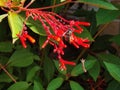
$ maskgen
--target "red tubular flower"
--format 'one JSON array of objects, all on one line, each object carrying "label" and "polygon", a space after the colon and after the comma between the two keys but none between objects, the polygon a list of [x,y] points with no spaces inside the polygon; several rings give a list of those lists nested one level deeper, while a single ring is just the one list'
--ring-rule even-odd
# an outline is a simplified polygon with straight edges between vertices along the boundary
[{"label": "red tubular flower", "polygon": [[85,48],[89,48],[90,44],[89,45],[89,40],[88,39],[84,39],[77,37],[73,34],[71,34],[71,38],[70,43],[72,44],[77,48],[79,48],[79,45],[85,47]]},{"label": "red tubular flower", "polygon": [[[46,31],[47,39],[42,46],[42,48],[46,48],[44,47],[48,44],[50,44],[54,47],[53,51],[58,54],[58,58],[60,63],[60,69],[62,70],[66,70],[66,65],[65,67],[66,63],[68,65],[75,65],[75,63],[74,62],[70,62],[62,59],[61,56],[62,55],[64,55],[64,53],[63,49],[67,47],[64,43],[64,40],[68,41],[71,44],[77,48],[79,48],[81,46],[87,48],[91,47],[90,46],[89,41],[88,39],[84,39],[76,36],[74,33],[79,33],[80,35],[83,31],[83,28],[80,26],[90,26],[90,23],[86,22],[75,21],[73,20],[69,21],[63,18],[55,13],[51,12],[43,11],[32,9],[31,10],[29,9],[26,13],[27,17],[31,17],[35,20],[39,20],[41,23],[45,31]],[[35,43],[35,40],[25,32],[26,33],[22,35],[27,39],[30,40],[31,43]]]},{"label": "red tubular flower", "polygon": [[26,42],[27,38],[31,43],[35,43],[35,39],[33,38],[29,35],[28,36],[28,32],[24,30],[23,30],[21,34],[17,34],[17,35],[19,38],[23,47],[26,48],[27,48]]},{"label": "red tubular flower", "polygon": [[59,61],[60,65],[59,63],[59,69],[62,70],[66,70],[66,65],[72,65],[73,66],[77,64],[74,62],[69,61],[65,60],[62,59],[60,55],[59,57]]},{"label": "red tubular flower", "polygon": [[18,35],[18,36],[20,39],[21,43],[24,48],[27,48],[26,41],[27,40],[23,37]]},{"label": "red tubular flower", "polygon": [[36,42],[34,38],[33,38],[29,35],[27,33],[26,37],[30,42],[34,44]]}]

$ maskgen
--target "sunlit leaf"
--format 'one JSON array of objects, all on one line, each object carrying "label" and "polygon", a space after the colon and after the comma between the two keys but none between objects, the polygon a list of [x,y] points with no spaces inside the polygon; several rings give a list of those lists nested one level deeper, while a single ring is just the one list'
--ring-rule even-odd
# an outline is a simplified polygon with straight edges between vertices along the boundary
[{"label": "sunlit leaf", "polygon": [[1,23],[3,19],[9,15],[7,14],[3,14],[1,15],[0,16],[0,21]]},{"label": "sunlit leaf", "polygon": [[6,0],[0,0],[0,6],[5,6],[5,4]]},{"label": "sunlit leaf", "polygon": [[18,39],[17,34],[19,34],[22,30],[23,26],[23,22],[19,15],[17,13],[9,11],[8,18],[9,25],[12,33],[13,43]]}]

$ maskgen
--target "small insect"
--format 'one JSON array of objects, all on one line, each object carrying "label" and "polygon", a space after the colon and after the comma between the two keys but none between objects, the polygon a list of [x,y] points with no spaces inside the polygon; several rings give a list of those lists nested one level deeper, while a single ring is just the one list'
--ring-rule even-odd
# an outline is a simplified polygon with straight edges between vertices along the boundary
[{"label": "small insect", "polygon": [[72,33],[74,32],[70,29],[68,29],[63,35],[66,41],[70,42],[71,43],[73,39]]}]

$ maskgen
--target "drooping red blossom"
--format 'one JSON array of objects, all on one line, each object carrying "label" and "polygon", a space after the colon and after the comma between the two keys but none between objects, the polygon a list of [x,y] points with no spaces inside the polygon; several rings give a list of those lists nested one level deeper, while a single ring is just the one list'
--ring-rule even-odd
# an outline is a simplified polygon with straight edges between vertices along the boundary
[{"label": "drooping red blossom", "polygon": [[26,41],[27,39],[32,43],[34,44],[35,43],[35,39],[29,35],[27,31],[26,30],[22,30],[22,32],[16,35],[19,37],[19,38],[23,47],[26,48],[27,48]]},{"label": "drooping red blossom", "polygon": [[[85,40],[84,38],[77,37],[74,33],[82,34],[81,33],[83,32],[83,28],[80,26],[90,26],[90,23],[86,22],[83,22],[71,20],[70,21],[63,18],[57,14],[52,12],[42,11],[35,9],[31,9],[30,11],[30,9],[26,11],[26,16],[28,17],[26,18],[31,17],[35,20],[39,20],[41,23],[46,33],[47,37],[47,39],[42,46],[42,48],[45,48],[47,44],[51,44],[54,48],[53,51],[58,54],[58,58],[60,63],[60,69],[62,70],[66,70],[66,64],[71,65],[75,65],[75,63],[73,62],[67,61],[63,59],[62,60],[62,55],[64,55],[64,53],[63,49],[67,47],[67,46],[64,42],[63,40],[65,40],[69,42],[71,44],[77,48],[81,47],[81,46],[85,48],[89,48],[90,46],[89,42],[90,42],[86,36]],[[26,32],[23,32],[19,37],[23,46],[26,47],[26,42],[25,44],[26,39],[32,40],[31,39]],[[33,39],[33,43],[35,42]]]}]

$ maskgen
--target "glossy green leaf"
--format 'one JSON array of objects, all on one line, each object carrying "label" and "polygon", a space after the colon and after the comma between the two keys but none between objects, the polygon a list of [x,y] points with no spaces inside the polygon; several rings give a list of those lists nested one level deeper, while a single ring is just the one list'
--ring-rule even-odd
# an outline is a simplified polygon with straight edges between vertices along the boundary
[{"label": "glossy green leaf", "polygon": [[40,69],[40,67],[36,66],[35,66],[30,70],[29,71],[27,75],[26,80],[27,81],[29,82],[32,81],[33,79],[36,75],[36,74]]},{"label": "glossy green leaf", "polygon": [[17,13],[13,12],[10,11],[8,14],[8,20],[10,28],[12,33],[13,43],[18,39],[17,34],[19,34],[22,30],[23,26],[23,22],[19,15]]},{"label": "glossy green leaf", "polygon": [[33,58],[34,60],[33,52],[32,54],[29,50],[25,49],[20,49],[22,50],[17,50],[13,53],[8,62],[9,64],[9,66],[24,67],[31,65],[33,62]]},{"label": "glossy green leaf", "polygon": [[47,90],[57,90],[62,84],[64,80],[63,78],[59,77],[54,79],[48,84]]},{"label": "glossy green leaf", "polygon": [[96,12],[97,25],[108,23],[112,21],[117,18],[120,14],[120,11],[116,10],[111,10],[99,9],[97,13]]},{"label": "glossy green leaf", "polygon": [[94,40],[91,35],[89,31],[85,28],[82,29],[84,29],[82,33],[80,34],[76,34],[76,35],[85,39],[87,38],[91,41],[95,41]]},{"label": "glossy green leaf", "polygon": [[117,10],[117,8],[110,3],[103,0],[77,0],[81,3],[83,3],[87,4],[101,8],[113,10]]},{"label": "glossy green leaf", "polygon": [[18,82],[17,82],[10,86],[7,90],[27,90],[27,89],[29,86],[30,85],[26,82],[22,81]]},{"label": "glossy green leaf", "polygon": [[40,82],[35,80],[34,83],[33,90],[44,90],[43,87]]},{"label": "glossy green leaf", "polygon": [[104,61],[103,63],[104,63],[108,71],[112,77],[116,80],[120,82],[120,65],[118,65]]},{"label": "glossy green leaf", "polygon": [[92,68],[88,71],[90,75],[91,75],[94,80],[95,81],[96,81],[98,76],[100,72],[100,65],[98,61],[97,61]]},{"label": "glossy green leaf", "polygon": [[115,43],[120,46],[120,34],[114,36],[109,40]]},{"label": "glossy green leaf", "polygon": [[36,21],[31,18],[29,18],[26,23],[27,26],[34,32],[40,35],[45,36],[46,34],[46,33],[40,21],[36,20]]},{"label": "glossy green leaf", "polygon": [[7,14],[3,14],[1,15],[0,16],[0,21],[1,23],[3,19],[9,15]]},{"label": "glossy green leaf", "polygon": [[[84,73],[81,62],[80,64],[76,65],[73,69],[71,73],[71,76],[77,76],[83,73]],[[91,69],[94,65],[96,61],[94,60],[86,60],[85,62],[85,66],[86,70],[87,70]]]},{"label": "glossy green leaf", "polygon": [[46,56],[44,60],[44,64],[43,67],[44,71],[44,75],[46,78],[48,82],[53,78],[55,70],[54,65],[52,61],[49,57]]},{"label": "glossy green leaf", "polygon": [[70,84],[71,90],[84,90],[84,88],[78,83],[74,81],[70,81]]},{"label": "glossy green leaf", "polygon": [[11,52],[13,47],[12,43],[10,42],[0,42],[0,52]]},{"label": "glossy green leaf", "polygon": [[120,65],[120,58],[112,54],[99,54],[98,56],[101,60],[115,64]]}]

